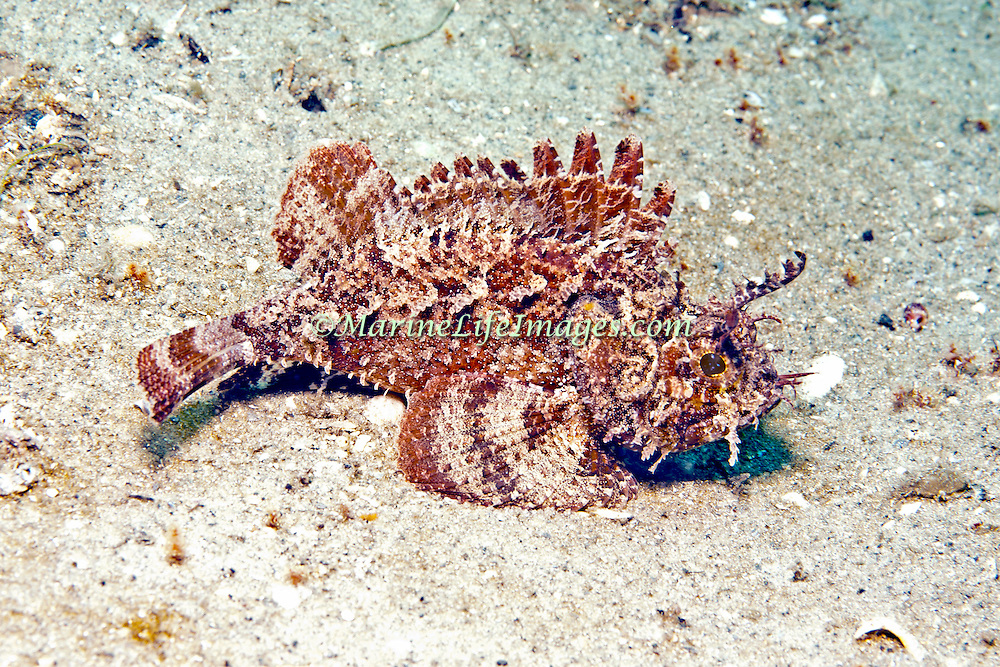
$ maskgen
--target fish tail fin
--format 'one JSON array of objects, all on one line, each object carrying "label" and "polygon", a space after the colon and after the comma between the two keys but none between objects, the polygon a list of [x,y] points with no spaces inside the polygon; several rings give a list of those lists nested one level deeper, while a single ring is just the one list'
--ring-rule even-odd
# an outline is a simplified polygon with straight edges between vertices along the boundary
[{"label": "fish tail fin", "polygon": [[147,402],[143,409],[157,422],[162,422],[182,400],[205,384],[219,378],[240,367],[253,362],[255,358],[252,344],[245,334],[233,327],[233,317],[228,317],[191,328],[159,340],[147,346],[139,353],[137,361],[139,382],[146,394]]}]

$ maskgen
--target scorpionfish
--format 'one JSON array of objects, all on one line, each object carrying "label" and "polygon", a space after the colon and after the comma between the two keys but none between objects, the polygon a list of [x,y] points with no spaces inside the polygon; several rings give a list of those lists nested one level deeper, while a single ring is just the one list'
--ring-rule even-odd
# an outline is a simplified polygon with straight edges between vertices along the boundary
[{"label": "scorpionfish", "polygon": [[439,162],[410,189],[399,186],[363,143],[324,143],[313,148],[294,168],[272,230],[281,263],[301,276],[297,286],[246,310],[150,343],[138,356],[138,373],[149,413],[158,423],[197,388],[244,365],[305,363],[358,377],[364,382],[406,395],[408,402],[398,434],[398,461],[405,478],[422,489],[485,505],[559,508],[620,507],[638,494],[636,478],[615,456],[618,447],[635,450],[646,460],[725,439],[733,466],[739,453],[739,429],[756,423],[803,374],[778,375],[770,352],[757,341],[757,322],[770,317],[747,313],[751,302],[786,285],[803,271],[806,257],[799,252],[761,282],[737,284],[731,297],[694,303],[678,273],[663,270],[675,259],[675,242],[663,236],[674,201],[674,188],[662,182],[642,205],[643,154],[641,141],[630,135],[617,146],[611,171],[606,177],[593,133],[580,132],[568,170],[548,140],[535,146],[530,177],[511,160],[457,158],[452,172]]}]

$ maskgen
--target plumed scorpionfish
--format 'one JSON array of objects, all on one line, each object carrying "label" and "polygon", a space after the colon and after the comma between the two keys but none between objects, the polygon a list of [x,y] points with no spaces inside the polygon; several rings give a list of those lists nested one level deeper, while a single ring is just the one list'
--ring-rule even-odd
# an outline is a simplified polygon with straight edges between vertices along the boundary
[{"label": "plumed scorpionfish", "polygon": [[805,269],[805,255],[786,261],[780,274],[765,273],[764,282],[739,285],[729,299],[693,303],[679,277],[665,277],[656,267],[674,258],[674,243],[661,239],[675,196],[670,185],[658,184],[645,206],[640,203],[643,170],[642,143],[632,135],[618,145],[610,175],[605,177],[594,134],[580,132],[569,170],[564,169],[550,141],[537,144],[530,178],[512,161],[458,158],[451,173],[440,163],[415,181],[412,193],[377,166],[366,144],[325,143],[314,148],[295,166],[272,231],[282,263],[302,276],[299,286],[247,310],[161,339],[140,351],[137,367],[151,417],[160,422],[195,389],[243,365],[269,363],[308,363],[404,394],[409,399],[398,437],[399,464],[407,479],[422,489],[481,504],[563,508],[620,507],[637,494],[636,478],[614,458],[615,446],[639,451],[645,461],[725,438],[734,465],[739,451],[738,429],[753,424],[783,398],[783,386],[796,383],[802,374],[778,375],[768,352],[757,341],[756,323],[768,317],[746,313],[749,303],[788,284]]}]

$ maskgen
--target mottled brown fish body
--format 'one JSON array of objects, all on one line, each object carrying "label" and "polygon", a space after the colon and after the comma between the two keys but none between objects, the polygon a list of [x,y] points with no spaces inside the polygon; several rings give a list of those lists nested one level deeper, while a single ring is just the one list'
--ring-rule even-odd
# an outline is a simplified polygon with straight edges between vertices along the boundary
[{"label": "mottled brown fish body", "polygon": [[457,159],[452,173],[439,163],[408,191],[377,165],[365,144],[329,143],[314,148],[294,169],[274,225],[279,259],[303,278],[300,286],[248,310],[155,342],[139,354],[139,378],[157,422],[199,386],[242,365],[268,361],[303,362],[346,373],[407,395],[409,403],[399,435],[400,466],[408,478],[422,488],[482,504],[568,507],[619,506],[636,494],[636,480],[612,458],[614,444],[629,447],[649,458],[726,438],[735,462],[739,428],[752,424],[781,399],[781,387],[794,381],[778,375],[767,352],[756,342],[756,318],[744,312],[748,303],[792,281],[804,268],[804,256],[785,263],[783,276],[767,273],[764,283],[739,286],[730,300],[692,304],[680,279],[664,277],[656,267],[673,257],[673,244],[660,238],[673,203],[673,189],[657,185],[650,201],[641,206],[642,146],[634,136],[621,141],[609,176],[605,178],[593,134],[579,134],[570,169],[564,169],[549,141],[535,147],[533,176],[528,177],[511,161]]}]

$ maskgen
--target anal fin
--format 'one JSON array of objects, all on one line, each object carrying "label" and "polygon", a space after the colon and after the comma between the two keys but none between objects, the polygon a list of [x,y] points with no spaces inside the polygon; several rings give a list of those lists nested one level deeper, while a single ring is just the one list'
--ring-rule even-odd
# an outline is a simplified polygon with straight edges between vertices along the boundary
[{"label": "anal fin", "polygon": [[584,407],[574,389],[551,390],[516,379],[470,374],[435,377],[413,396],[402,421],[399,442],[400,466],[408,480],[426,490],[490,506],[554,507],[564,509],[622,506],[638,493],[634,477],[601,449],[590,435]]}]

